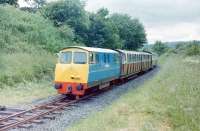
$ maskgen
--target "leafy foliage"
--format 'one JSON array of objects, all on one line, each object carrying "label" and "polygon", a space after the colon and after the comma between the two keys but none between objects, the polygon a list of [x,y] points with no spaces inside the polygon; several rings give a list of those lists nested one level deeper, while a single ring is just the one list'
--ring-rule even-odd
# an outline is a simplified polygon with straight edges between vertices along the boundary
[{"label": "leafy foliage", "polygon": [[173,52],[183,54],[181,55],[189,56],[193,56],[200,55],[200,42],[198,41],[188,41],[186,42],[182,42],[175,45],[175,48],[171,48],[172,51],[173,49]]},{"label": "leafy foliage", "polygon": [[90,21],[91,25],[89,31],[88,30],[88,35],[87,46],[100,47],[115,49],[116,48],[121,48],[121,42],[120,38],[118,34],[118,29],[110,19],[109,17],[108,19],[108,14],[109,14],[108,10],[104,9],[100,9],[96,14],[90,14]]},{"label": "leafy foliage", "polygon": [[122,47],[124,49],[133,50],[142,47],[145,42],[146,44],[146,36],[145,31],[143,25],[138,21],[140,20],[135,19],[131,19],[131,17],[127,15],[119,14],[113,14],[111,17],[112,22],[116,25],[119,31],[119,35],[123,42]]},{"label": "leafy foliage", "polygon": [[190,44],[186,46],[186,55],[190,56],[199,55],[200,55],[200,45],[196,44],[198,43],[193,42],[191,43]]},{"label": "leafy foliage", "polygon": [[168,49],[168,47],[160,41],[156,41],[152,48],[153,48],[153,51],[157,53],[159,55],[161,55],[165,53]]},{"label": "leafy foliage", "polygon": [[18,0],[0,0],[0,4],[7,4],[11,5],[18,6],[18,2],[17,4]]},{"label": "leafy foliage", "polygon": [[111,48],[111,49],[120,48],[132,50],[140,48],[146,41],[146,36],[144,28],[142,24],[136,19],[132,19],[128,16],[119,14],[110,15],[108,10],[104,8],[98,10],[97,13],[89,13],[84,10],[84,4],[79,0],[64,0],[62,1],[53,2],[44,7],[41,11],[44,17],[52,20],[57,27],[64,25],[69,25],[74,31],[75,36],[74,40],[79,43],[80,42],[85,44],[88,46],[96,47]]},{"label": "leafy foliage", "polygon": [[75,33],[75,40],[78,42],[84,42],[84,39],[87,38],[86,32],[89,27],[89,18],[85,10],[84,9],[84,5],[78,0],[65,0],[63,1],[59,1],[50,3],[49,5],[45,6],[41,12],[44,17],[49,19],[53,21],[55,25],[59,27],[59,26],[66,25],[66,24],[73,28],[73,29]]}]

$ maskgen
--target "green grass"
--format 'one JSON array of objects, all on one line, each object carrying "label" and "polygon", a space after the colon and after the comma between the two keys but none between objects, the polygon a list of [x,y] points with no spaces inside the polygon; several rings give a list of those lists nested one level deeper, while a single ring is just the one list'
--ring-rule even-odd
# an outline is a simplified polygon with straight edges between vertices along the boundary
[{"label": "green grass", "polygon": [[11,88],[12,87],[3,88],[5,89],[0,89],[0,105],[2,105],[9,106],[22,104],[27,103],[31,103],[31,101],[39,99],[43,99],[49,96],[52,96],[57,94],[50,81],[48,80],[43,80],[41,81],[35,82],[21,83],[16,85]]},{"label": "green grass", "polygon": [[100,112],[91,114],[89,118],[80,121],[75,124],[67,130],[72,131],[114,131],[153,131],[166,131],[170,130],[181,131],[196,131],[200,130],[200,101],[199,103],[200,95],[200,56],[193,57],[189,57],[185,58],[179,55],[173,55],[168,57],[164,56],[161,59],[161,68],[158,74],[153,78],[147,81],[142,85],[136,89],[134,89],[123,96],[120,99],[104,110]]},{"label": "green grass", "polygon": [[53,76],[53,71],[56,60],[55,56],[54,56],[49,53],[43,51],[40,52],[36,52],[36,54],[32,53],[31,54],[25,53],[16,53],[12,54],[0,53],[1,54],[0,58],[1,62],[0,72],[1,70],[0,79],[0,83],[1,87],[0,88],[4,88],[5,84],[6,85],[12,86],[18,83],[29,81],[31,81],[41,79],[44,77],[47,77],[52,78]]}]

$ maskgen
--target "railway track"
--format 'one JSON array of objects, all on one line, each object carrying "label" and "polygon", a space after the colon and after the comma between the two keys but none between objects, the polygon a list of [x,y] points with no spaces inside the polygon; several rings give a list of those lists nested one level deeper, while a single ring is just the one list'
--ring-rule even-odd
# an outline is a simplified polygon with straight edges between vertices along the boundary
[{"label": "railway track", "polygon": [[[32,127],[33,124],[39,124],[44,122],[44,119],[52,119],[54,118],[53,114],[57,114],[62,112],[61,111],[73,104],[85,99],[89,98],[100,93],[110,89],[114,86],[110,85],[109,87],[105,88],[107,90],[102,90],[97,92],[94,92],[81,98],[77,100],[70,100],[66,97],[62,97],[56,98],[53,100],[47,103],[39,105],[37,105],[30,109],[26,110],[8,108],[0,108],[0,131],[6,131],[10,129],[19,128],[28,128]],[[127,81],[131,80],[143,74],[138,74],[136,75],[131,77],[127,79]]]},{"label": "railway track", "polygon": [[52,114],[60,113],[60,111],[65,109],[65,107],[67,107],[77,102],[88,98],[94,95],[95,95],[95,93],[81,98],[77,100],[70,100],[65,97],[61,97],[54,100],[48,103],[38,105],[32,108],[27,110],[15,109],[4,109],[0,110],[0,131],[4,131],[16,128],[28,128],[32,127],[32,124],[37,123],[35,124],[43,123],[44,119],[51,119],[53,118]]}]

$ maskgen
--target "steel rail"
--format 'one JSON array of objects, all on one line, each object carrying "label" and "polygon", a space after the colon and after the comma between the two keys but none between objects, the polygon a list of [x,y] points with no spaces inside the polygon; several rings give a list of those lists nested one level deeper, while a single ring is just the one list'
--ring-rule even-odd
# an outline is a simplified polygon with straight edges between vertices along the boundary
[{"label": "steel rail", "polygon": [[32,109],[27,110],[13,115],[11,115],[3,119],[1,119],[1,122],[3,122],[13,119],[15,117],[19,117],[20,115],[23,119],[23,115],[25,115],[25,114],[30,112],[35,111],[37,111],[37,109],[41,111],[40,109],[47,107],[52,104],[53,105],[58,103],[55,102],[59,102],[58,104],[60,105],[55,105],[55,107],[49,109],[45,109],[44,111],[40,113],[35,113],[34,115],[34,112],[33,112],[33,116],[25,118],[25,119],[14,122],[7,124],[3,125],[2,129],[0,126],[0,131],[4,131],[7,130],[20,126],[24,124],[34,123],[34,120],[36,120],[40,118],[45,117],[45,115],[51,114],[52,113],[56,111],[56,110],[63,109],[65,107],[69,106],[71,104],[78,102],[78,101],[86,99],[96,94],[94,93],[95,94],[91,94],[87,96],[81,98],[77,100],[66,101],[62,101],[62,104],[61,101],[57,100],[53,102],[49,103],[48,103],[44,105],[39,106]]},{"label": "steel rail", "polygon": [[45,103],[47,104],[37,106],[31,109],[16,113],[8,116],[0,119],[0,123],[1,122],[11,119],[11,118],[19,116],[29,112],[31,112],[38,109],[45,107],[45,106],[53,104],[62,100],[66,98],[60,98],[56,100],[49,103]]}]

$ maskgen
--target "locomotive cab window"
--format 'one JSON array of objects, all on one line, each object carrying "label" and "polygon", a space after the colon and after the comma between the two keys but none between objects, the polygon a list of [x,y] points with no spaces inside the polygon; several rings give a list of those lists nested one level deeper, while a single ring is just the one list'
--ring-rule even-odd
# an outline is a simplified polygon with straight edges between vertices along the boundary
[{"label": "locomotive cab window", "polygon": [[92,52],[89,54],[89,58],[90,62],[88,63],[93,64],[98,64],[99,62],[99,54]]},{"label": "locomotive cab window", "polygon": [[90,64],[95,64],[96,63],[95,58],[95,53],[91,52],[89,55]]},{"label": "locomotive cab window", "polygon": [[68,52],[63,52],[59,53],[59,62],[62,64],[67,64],[71,63],[72,59],[72,52],[70,51],[66,51]]},{"label": "locomotive cab window", "polygon": [[74,52],[74,57],[73,55],[74,59],[73,57],[74,64],[86,64],[87,62],[87,54],[84,52]]}]

